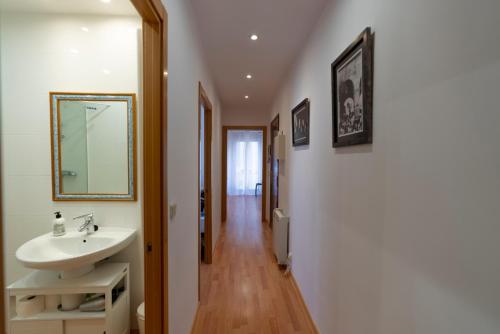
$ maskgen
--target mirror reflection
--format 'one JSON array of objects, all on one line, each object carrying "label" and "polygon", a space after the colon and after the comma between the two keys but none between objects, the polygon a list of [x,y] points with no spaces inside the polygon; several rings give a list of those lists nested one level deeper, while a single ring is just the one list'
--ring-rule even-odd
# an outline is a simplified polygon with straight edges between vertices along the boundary
[{"label": "mirror reflection", "polygon": [[54,200],[65,200],[91,199],[100,200],[135,200],[134,178],[135,156],[134,158],[135,145],[134,130],[135,98],[134,94],[116,95],[103,95],[57,94],[53,93],[51,98],[53,111],[53,134]]}]

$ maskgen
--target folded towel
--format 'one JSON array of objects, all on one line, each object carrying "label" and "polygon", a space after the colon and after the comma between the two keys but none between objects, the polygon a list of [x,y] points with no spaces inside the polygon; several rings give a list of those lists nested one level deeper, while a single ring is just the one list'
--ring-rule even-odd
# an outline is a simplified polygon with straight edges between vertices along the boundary
[{"label": "folded towel", "polygon": [[101,297],[93,299],[84,303],[79,306],[79,310],[82,312],[97,312],[104,311],[105,309],[105,297],[101,296]]},{"label": "folded towel", "polygon": [[85,297],[85,302],[88,302],[96,299],[102,297],[106,296],[105,295],[104,293],[96,293],[94,294],[87,294],[86,299]]}]

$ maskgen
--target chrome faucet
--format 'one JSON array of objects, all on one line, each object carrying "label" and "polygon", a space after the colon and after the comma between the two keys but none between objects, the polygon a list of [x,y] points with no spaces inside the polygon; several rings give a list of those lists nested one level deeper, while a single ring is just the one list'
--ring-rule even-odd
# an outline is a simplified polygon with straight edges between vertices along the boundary
[{"label": "chrome faucet", "polygon": [[94,217],[94,213],[93,212],[79,216],[73,218],[73,220],[82,219],[84,219],[84,223],[80,226],[79,225],[78,231],[81,232],[86,231],[86,234],[89,235],[93,233],[98,230],[98,226],[95,224]]}]

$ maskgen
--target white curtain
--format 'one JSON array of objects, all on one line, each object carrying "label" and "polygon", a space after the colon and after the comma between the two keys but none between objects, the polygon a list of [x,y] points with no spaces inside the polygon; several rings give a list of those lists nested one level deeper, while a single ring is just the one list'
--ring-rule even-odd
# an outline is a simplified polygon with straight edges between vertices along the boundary
[{"label": "white curtain", "polygon": [[[236,131],[228,130],[227,149],[227,178],[228,176],[227,193],[229,196],[242,195],[252,195],[254,194],[257,183],[262,183],[262,163],[263,135],[262,131]],[[259,187],[259,194],[262,188]]]}]

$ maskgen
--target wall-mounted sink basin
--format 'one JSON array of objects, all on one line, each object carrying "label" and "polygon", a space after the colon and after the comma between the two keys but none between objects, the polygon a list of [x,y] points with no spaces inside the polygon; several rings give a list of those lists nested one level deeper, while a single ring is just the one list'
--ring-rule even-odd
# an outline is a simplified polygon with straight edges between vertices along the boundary
[{"label": "wall-mounted sink basin", "polygon": [[16,252],[16,258],[26,267],[36,269],[59,271],[61,272],[61,278],[72,278],[84,275],[94,269],[94,264],[117,253],[127,247],[136,237],[136,229],[113,227],[100,227],[98,231],[92,234],[88,235],[84,232],[78,232],[74,230],[69,230],[64,236],[54,237],[51,232],[33,239],[23,244]]}]

